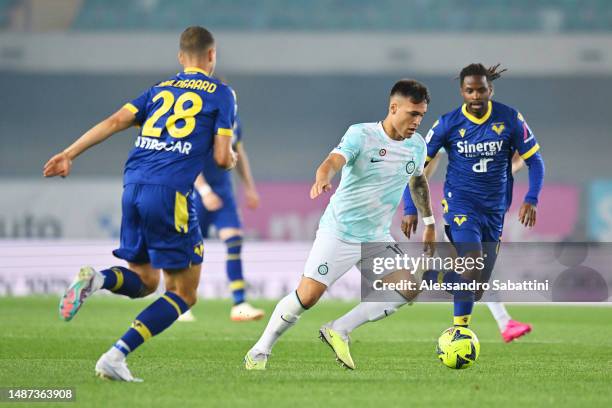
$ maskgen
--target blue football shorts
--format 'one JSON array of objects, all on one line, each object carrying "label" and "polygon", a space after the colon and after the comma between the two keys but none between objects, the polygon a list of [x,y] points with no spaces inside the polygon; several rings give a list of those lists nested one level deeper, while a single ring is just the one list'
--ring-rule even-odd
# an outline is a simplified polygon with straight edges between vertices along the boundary
[{"label": "blue football shorts", "polygon": [[201,264],[203,257],[203,243],[190,193],[184,194],[170,187],[161,185],[135,184],[129,184],[124,187],[122,199],[122,217],[120,239],[120,247],[112,253],[117,257],[136,264],[151,263],[155,268],[170,269],[181,269],[186,268],[193,264]]},{"label": "blue football shorts", "polygon": [[193,200],[202,234],[206,239],[211,225],[214,225],[217,231],[224,228],[234,228],[241,229],[242,225],[240,219],[236,202],[231,187],[227,188],[216,188],[212,186],[214,192],[220,197],[223,202],[223,206],[219,210],[213,211],[208,211],[204,206],[200,195],[196,192],[194,195]]}]

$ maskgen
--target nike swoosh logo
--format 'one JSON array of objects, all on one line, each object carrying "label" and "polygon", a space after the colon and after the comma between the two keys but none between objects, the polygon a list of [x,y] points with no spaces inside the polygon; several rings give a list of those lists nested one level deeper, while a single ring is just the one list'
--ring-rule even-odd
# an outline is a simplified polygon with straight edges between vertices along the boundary
[{"label": "nike swoosh logo", "polygon": [[370,162],[373,163],[381,162],[385,160],[379,159],[377,159],[371,158]]}]

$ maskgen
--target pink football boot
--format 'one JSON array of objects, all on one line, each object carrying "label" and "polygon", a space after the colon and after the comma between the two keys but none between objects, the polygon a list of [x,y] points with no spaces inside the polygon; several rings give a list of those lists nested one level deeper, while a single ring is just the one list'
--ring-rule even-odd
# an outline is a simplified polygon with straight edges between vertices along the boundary
[{"label": "pink football boot", "polygon": [[531,332],[532,328],[530,324],[519,322],[514,320],[510,320],[507,325],[505,329],[502,333],[502,336],[505,342],[508,343]]}]

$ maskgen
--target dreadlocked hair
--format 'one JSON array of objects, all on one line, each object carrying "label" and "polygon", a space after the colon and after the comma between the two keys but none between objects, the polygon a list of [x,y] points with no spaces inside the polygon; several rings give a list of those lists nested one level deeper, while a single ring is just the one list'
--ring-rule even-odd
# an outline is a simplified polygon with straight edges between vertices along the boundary
[{"label": "dreadlocked hair", "polygon": [[462,85],[466,76],[486,76],[487,80],[491,82],[501,77],[502,73],[507,71],[507,69],[501,69],[501,64],[499,63],[493,66],[486,68],[483,64],[479,63],[473,63],[463,68],[460,73],[459,78]]}]

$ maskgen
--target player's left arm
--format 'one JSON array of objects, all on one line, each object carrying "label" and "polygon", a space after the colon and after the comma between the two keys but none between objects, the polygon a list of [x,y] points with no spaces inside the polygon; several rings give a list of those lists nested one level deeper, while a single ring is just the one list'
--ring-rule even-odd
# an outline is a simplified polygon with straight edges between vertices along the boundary
[{"label": "player's left arm", "polygon": [[543,159],[540,150],[540,146],[537,142],[531,130],[520,113],[517,113],[517,119],[512,141],[515,149],[528,167],[529,183],[529,189],[526,195],[519,211],[519,220],[525,227],[533,227],[536,222],[536,218],[538,198],[542,188],[544,179],[545,167]]},{"label": "player's left arm", "polygon": [[251,170],[249,158],[242,142],[237,142],[236,149],[238,155],[238,159],[236,167],[241,180],[244,187],[247,206],[252,209],[256,209],[259,205],[260,199]]},{"label": "player's left arm", "polygon": [[233,133],[233,128],[235,117],[235,112],[236,106],[234,94],[228,86],[223,85],[218,88],[218,111],[214,126],[214,131],[213,158],[217,165],[222,168],[228,170],[233,168],[237,163],[237,156],[232,147]]},{"label": "player's left arm", "polygon": [[81,136],[73,143],[63,151],[53,156],[45,165],[42,173],[46,177],[60,176],[65,177],[69,175],[71,170],[72,161],[81,154],[90,148],[104,141],[114,134],[119,132],[128,128],[136,123],[136,116],[134,112],[124,106],[116,112],[90,129]]},{"label": "player's left arm", "polygon": [[[409,185],[412,201],[423,218],[425,226],[423,234],[424,250],[428,256],[432,256],[435,250],[435,241],[436,237],[435,230],[435,225],[431,203],[430,191],[427,178],[423,172],[419,175],[413,175],[409,181]],[[402,229],[407,238],[410,238],[411,234],[416,232],[417,221],[411,224],[407,223],[402,220]]]},{"label": "player's left arm", "polygon": [[[438,151],[445,145],[447,138],[447,134],[442,116],[440,119],[436,120],[427,134],[425,139],[426,143],[426,156],[424,165],[426,178],[429,178],[435,171],[438,165],[439,159]],[[409,185],[407,185],[403,193],[404,211],[404,217],[408,217],[411,221],[411,224],[416,222],[417,209],[412,200]],[[416,223],[414,227],[416,230]]]}]

